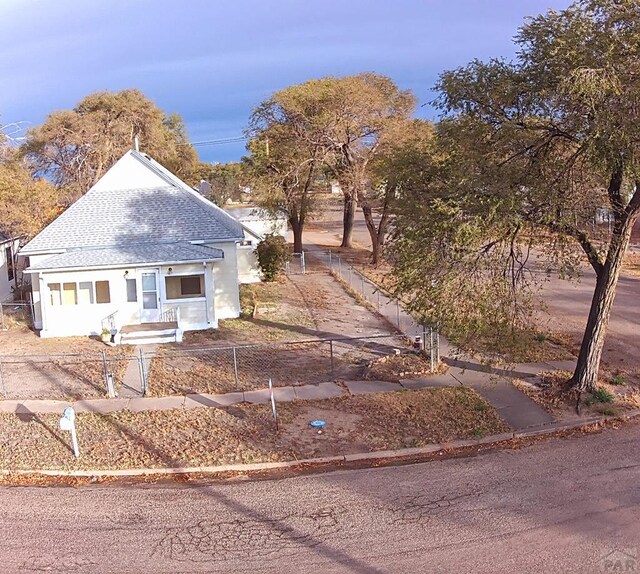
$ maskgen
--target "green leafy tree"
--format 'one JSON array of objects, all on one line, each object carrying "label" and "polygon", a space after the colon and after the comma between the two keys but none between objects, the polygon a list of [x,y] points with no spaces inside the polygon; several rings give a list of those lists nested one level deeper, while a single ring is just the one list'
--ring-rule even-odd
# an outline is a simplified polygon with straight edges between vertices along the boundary
[{"label": "green leafy tree", "polygon": [[285,265],[290,259],[290,252],[289,247],[285,239],[281,235],[268,234],[256,247],[256,252],[259,264],[265,280],[269,282],[275,281],[283,269]]},{"label": "green leafy tree", "polygon": [[[369,165],[378,152],[383,136],[398,122],[406,121],[414,109],[415,99],[410,92],[400,90],[389,78],[370,72],[340,78],[328,77],[288,87],[276,93],[257,108],[252,115],[250,135],[261,140],[265,146],[268,139],[270,149],[284,153],[273,144],[286,145],[290,148],[289,157],[296,156],[296,164],[308,167],[313,164],[312,184],[318,181],[321,174],[328,174],[339,182],[344,198],[343,231],[342,246],[350,246],[356,207],[359,201],[368,208],[363,211],[373,244],[377,243],[377,233],[373,232],[374,223],[366,192],[370,186]],[[276,127],[277,132],[267,137],[266,130]]]},{"label": "green leafy tree", "polygon": [[[440,76],[438,104],[446,116],[438,127],[438,154],[427,163],[421,181],[403,194],[404,205],[395,221],[392,253],[397,289],[419,313],[467,334],[490,330],[502,333],[508,324],[527,323],[534,284],[529,268],[532,253],[546,259],[545,267],[558,267],[563,275],[577,272],[580,255],[595,271],[596,285],[572,383],[579,391],[595,390],[603,346],[623,257],[640,210],[640,5],[634,0],[584,0],[560,12],[550,11],[527,22],[515,37],[519,50],[516,62],[475,62]],[[611,232],[594,224],[597,210],[607,208],[615,221]]]},{"label": "green leafy tree", "polygon": [[22,151],[37,174],[45,176],[57,185],[66,189],[70,200],[75,199],[87,191],[133,144],[135,135],[139,137],[141,149],[149,154],[179,176],[193,184],[198,155],[189,143],[182,118],[175,114],[167,115],[137,89],[118,92],[97,92],[86,97],[73,109],[53,112],[42,125],[29,130]]},{"label": "green leafy tree", "polygon": [[287,109],[273,99],[255,110],[252,115],[250,133],[252,137],[247,147],[251,154],[244,159],[245,172],[257,204],[268,212],[275,215],[286,214],[294,239],[294,252],[301,253],[303,245],[302,238],[305,224],[312,217],[319,207],[318,195],[314,193],[322,183],[320,179],[325,153],[323,148],[298,138],[295,123],[288,115]]},{"label": "green leafy tree", "polygon": [[[392,129],[387,130],[381,140],[379,151],[370,164],[367,175],[368,183],[360,189],[360,203],[372,241],[372,264],[377,265],[381,260],[392,214],[404,189],[412,187],[419,179],[434,150],[435,137],[433,125],[429,122],[416,119],[409,121],[396,123]],[[374,210],[378,215],[377,224],[374,218]]]}]

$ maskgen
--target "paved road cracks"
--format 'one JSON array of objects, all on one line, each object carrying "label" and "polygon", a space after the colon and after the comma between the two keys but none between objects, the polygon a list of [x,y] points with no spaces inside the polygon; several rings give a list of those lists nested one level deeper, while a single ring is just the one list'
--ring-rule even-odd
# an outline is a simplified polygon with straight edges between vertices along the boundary
[{"label": "paved road cracks", "polygon": [[639,424],[580,438],[552,439],[519,451],[499,450],[475,457],[407,466],[338,472],[273,481],[201,484],[109,485],[78,488],[0,488],[2,511],[2,571],[13,572],[301,572],[306,570],[353,573],[395,572],[600,572],[601,560],[614,550],[631,554],[640,550],[640,495]]}]

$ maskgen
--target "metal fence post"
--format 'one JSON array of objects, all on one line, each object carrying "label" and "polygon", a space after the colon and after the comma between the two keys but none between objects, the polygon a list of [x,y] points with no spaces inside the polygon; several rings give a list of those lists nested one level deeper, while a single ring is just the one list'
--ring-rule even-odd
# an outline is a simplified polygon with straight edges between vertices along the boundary
[{"label": "metal fence post", "polygon": [[3,306],[1,302],[0,304],[0,329],[4,330],[5,327],[4,322],[4,317]]},{"label": "metal fence post", "polygon": [[331,371],[331,375],[334,376],[334,360],[333,343],[333,339],[329,340],[330,350],[330,361]]},{"label": "metal fence post", "polygon": [[349,264],[349,285],[351,288],[352,284],[352,268]]},{"label": "metal fence post", "polygon": [[342,278],[342,270],[341,259],[339,255],[338,258],[338,273],[340,278]]},{"label": "metal fence post", "polygon": [[440,363],[440,338],[439,331],[438,327],[436,327],[435,332],[435,337],[436,357],[436,364],[439,365]]},{"label": "metal fence post", "polygon": [[233,359],[234,377],[235,387],[236,391],[239,390],[238,375],[237,356],[236,351],[236,347],[233,347],[232,352],[233,350]]},{"label": "metal fence post", "polygon": [[303,250],[301,253],[301,266],[302,274],[306,274],[305,254],[305,253]]},{"label": "metal fence post", "polygon": [[103,373],[104,381],[107,395],[108,397],[110,393],[109,389],[108,372],[107,364],[106,353],[103,349],[101,352],[102,359]]},{"label": "metal fence post", "polygon": [[396,312],[397,324],[397,328],[400,329],[400,309],[399,300],[396,300]]},{"label": "metal fence post", "polygon": [[365,282],[364,275],[361,274],[360,276],[361,278],[361,291],[363,298],[367,299],[366,298],[364,294],[364,286]]},{"label": "metal fence post", "polygon": [[330,273],[334,272],[333,271],[332,266],[332,254],[331,250],[328,251],[329,259],[329,263]]},{"label": "metal fence post", "polygon": [[140,349],[139,354],[139,367],[141,382],[142,396],[146,395],[148,390],[148,386],[147,375],[144,363],[144,356],[143,351],[144,350]]},{"label": "metal fence post", "polygon": [[3,395],[6,399],[7,398],[7,394],[6,387],[4,380],[2,364],[1,356],[0,358],[0,383],[2,390]]},{"label": "metal fence post", "polygon": [[379,313],[380,311],[380,292],[378,289],[377,294],[377,309]]}]

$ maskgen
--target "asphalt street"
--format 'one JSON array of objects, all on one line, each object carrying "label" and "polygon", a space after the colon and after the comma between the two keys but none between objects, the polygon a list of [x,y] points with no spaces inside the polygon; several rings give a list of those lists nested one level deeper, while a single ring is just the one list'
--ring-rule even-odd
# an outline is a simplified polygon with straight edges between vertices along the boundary
[{"label": "asphalt street", "polygon": [[606,572],[615,560],[632,561],[640,549],[640,424],[628,424],[617,430],[576,438],[547,440],[521,450],[495,450],[476,456],[406,466],[345,471],[268,481],[232,481],[203,484],[180,483],[70,487],[8,487],[0,489],[2,535],[1,572],[143,572],[338,572],[342,573],[511,572]]}]

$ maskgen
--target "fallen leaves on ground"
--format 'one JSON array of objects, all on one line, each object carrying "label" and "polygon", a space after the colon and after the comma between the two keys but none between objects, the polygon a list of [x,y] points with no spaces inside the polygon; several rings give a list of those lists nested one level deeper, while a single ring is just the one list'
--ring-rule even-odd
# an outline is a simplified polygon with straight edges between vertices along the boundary
[{"label": "fallen leaves on ground", "polygon": [[[81,457],[75,461],[70,448],[70,434],[58,429],[59,415],[0,414],[0,433],[4,439],[0,446],[0,466],[4,469],[108,469],[196,466],[292,460],[349,453],[420,446],[457,439],[474,438],[509,430],[505,424],[479,395],[465,387],[384,393],[364,396],[347,396],[321,401],[299,401],[278,404],[280,429],[276,432],[270,405],[241,405],[223,409],[208,408],[102,414],[81,413],[77,415],[77,428]],[[310,421],[320,417],[328,423],[321,435],[309,425]]]}]

